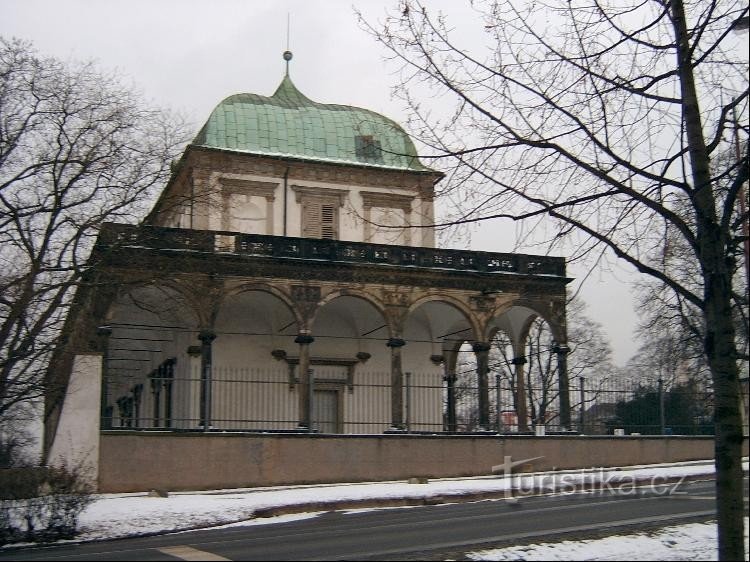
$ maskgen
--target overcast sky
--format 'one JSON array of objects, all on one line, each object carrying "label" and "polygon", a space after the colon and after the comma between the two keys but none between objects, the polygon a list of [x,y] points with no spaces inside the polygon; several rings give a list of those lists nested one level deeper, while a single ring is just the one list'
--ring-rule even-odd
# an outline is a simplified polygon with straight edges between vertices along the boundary
[{"label": "overcast sky", "polygon": [[[385,51],[358,26],[353,6],[357,6],[369,21],[381,20],[386,8],[396,5],[396,0],[143,0],[0,0],[0,35],[31,40],[41,53],[74,59],[96,59],[102,69],[118,69],[150,101],[185,113],[197,131],[221,99],[241,91],[271,96],[284,74],[282,54],[287,45],[287,19],[290,15],[290,48],[294,54],[290,73],[299,90],[315,101],[366,107],[404,124],[406,115],[401,103],[390,98],[391,87],[395,84],[394,67],[384,61]],[[588,306],[588,316],[602,324],[611,342],[616,363],[623,365],[637,349],[631,338],[636,319],[628,284],[632,275],[617,265],[614,271],[597,270],[587,277],[581,293]],[[472,250],[510,251],[514,244],[511,228],[486,222],[472,237]],[[432,10],[445,10],[459,33],[472,16],[467,0],[425,0]],[[584,279],[587,270],[573,264],[567,273],[577,278],[574,288]],[[475,39],[467,34],[466,41]]]}]

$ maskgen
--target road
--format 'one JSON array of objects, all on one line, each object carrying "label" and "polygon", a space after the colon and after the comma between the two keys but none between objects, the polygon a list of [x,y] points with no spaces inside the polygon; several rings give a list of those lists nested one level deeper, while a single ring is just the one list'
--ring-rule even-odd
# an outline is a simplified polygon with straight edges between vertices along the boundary
[{"label": "road", "polygon": [[0,560],[262,560],[442,559],[448,554],[456,555],[466,551],[527,541],[538,542],[557,536],[571,535],[578,537],[625,527],[647,528],[683,521],[713,519],[715,512],[714,481],[693,481],[681,485],[673,495],[644,490],[621,496],[599,491],[566,495],[525,497],[516,502],[504,500],[353,512],[329,512],[314,518],[285,523],[206,530],[144,538],[136,538],[75,545],[33,548],[0,553]]}]

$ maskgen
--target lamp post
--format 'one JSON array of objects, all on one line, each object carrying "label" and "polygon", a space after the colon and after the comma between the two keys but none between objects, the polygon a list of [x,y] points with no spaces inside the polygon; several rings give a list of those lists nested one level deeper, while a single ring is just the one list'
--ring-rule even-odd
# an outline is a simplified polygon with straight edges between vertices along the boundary
[{"label": "lamp post", "polygon": [[[745,196],[744,184],[739,187],[738,194],[742,219],[743,244],[747,286],[750,287],[750,227],[748,223],[750,217],[748,217]],[[746,15],[737,19],[730,28],[736,33],[741,34],[747,33],[750,26],[750,16]],[[739,122],[735,107],[733,107],[735,154],[738,164],[741,159],[741,149],[738,128]]]},{"label": "lamp post", "polygon": [[[749,216],[748,218],[745,196],[744,183],[738,188],[738,195],[742,220],[743,245],[744,249],[744,256],[747,286],[750,287],[750,228],[748,224]],[[741,151],[738,127],[739,122],[737,117],[736,108],[733,108],[735,153],[738,164],[741,160]]]}]

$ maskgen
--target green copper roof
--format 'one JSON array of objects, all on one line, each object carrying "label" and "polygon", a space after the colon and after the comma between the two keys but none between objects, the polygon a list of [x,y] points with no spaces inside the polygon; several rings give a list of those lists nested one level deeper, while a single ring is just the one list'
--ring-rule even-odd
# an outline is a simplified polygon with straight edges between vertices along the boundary
[{"label": "green copper roof", "polygon": [[193,142],[194,145],[258,154],[413,170],[428,171],[419,161],[412,141],[400,126],[383,116],[368,110],[348,106],[316,103],[303,95],[286,75],[274,94],[269,97],[246,93],[229,96],[217,106]]}]

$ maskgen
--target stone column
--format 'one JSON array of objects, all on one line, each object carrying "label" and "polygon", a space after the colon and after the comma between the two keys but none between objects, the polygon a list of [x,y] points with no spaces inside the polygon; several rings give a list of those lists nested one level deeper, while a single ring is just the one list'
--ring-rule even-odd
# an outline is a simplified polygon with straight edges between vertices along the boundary
[{"label": "stone column", "polygon": [[516,402],[518,421],[518,432],[524,432],[528,431],[528,419],[526,398],[525,377],[525,370],[524,366],[527,361],[525,357],[521,356],[513,359],[511,363],[515,366],[516,386]]},{"label": "stone column", "polygon": [[557,355],[558,371],[559,389],[560,423],[563,430],[570,431],[571,427],[570,393],[567,366],[567,355],[570,351],[570,347],[563,345],[554,345],[553,350]]},{"label": "stone column", "polygon": [[299,344],[300,347],[298,369],[298,400],[299,428],[308,431],[312,430],[312,401],[314,381],[311,380],[310,373],[310,353],[309,348],[310,344],[314,342],[314,338],[306,333],[300,333],[295,339],[295,343]]},{"label": "stone column", "polygon": [[406,343],[403,339],[397,338],[390,338],[386,344],[391,350],[391,411],[392,415],[391,430],[404,430],[403,407],[403,384],[402,361],[401,349]]},{"label": "stone column", "polygon": [[146,420],[142,417],[142,413],[141,409],[143,390],[143,384],[137,384],[132,388],[133,400],[133,410],[134,428],[143,427],[143,422]]},{"label": "stone column", "polygon": [[476,357],[477,367],[478,387],[479,431],[489,431],[489,389],[488,382],[489,360],[489,351],[491,346],[485,342],[475,342],[472,347]]},{"label": "stone column", "polygon": [[161,365],[149,375],[153,399],[152,418],[152,423],[153,427],[159,427],[161,414],[161,398],[162,376],[163,368]]},{"label": "stone column", "polygon": [[212,405],[212,342],[216,339],[216,334],[212,331],[208,330],[204,330],[199,333],[198,338],[201,342],[201,379],[200,402],[200,424],[206,432],[210,430],[212,413],[211,409]]},{"label": "stone column", "polygon": [[456,378],[455,369],[457,357],[457,352],[453,351],[444,351],[444,375],[443,379],[446,383],[446,430],[450,432],[457,432],[456,404],[455,389]]},{"label": "stone column", "polygon": [[[201,346],[195,345],[190,345],[186,351],[189,357],[187,370],[189,398],[185,402],[185,410],[177,416],[185,420],[176,427],[192,429],[196,428],[196,419],[199,422],[197,426],[200,427],[200,415],[195,409],[195,396],[200,393],[201,353]],[[200,409],[200,395],[199,397],[198,404]]]},{"label": "stone column", "polygon": [[175,370],[176,358],[169,358],[164,364],[164,407],[165,427],[170,428],[172,427],[173,408],[172,399],[172,392]]},{"label": "stone column", "polygon": [[100,404],[101,428],[105,430],[112,428],[113,406],[109,405],[110,396],[109,395],[109,374],[108,370],[109,348],[109,339],[113,332],[110,326],[101,326],[97,328],[98,342],[99,348],[102,353],[102,365],[101,388]]}]

